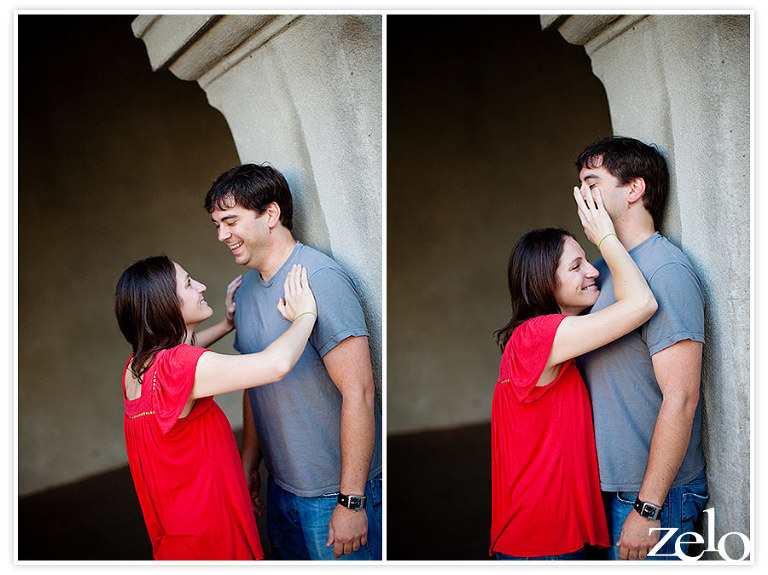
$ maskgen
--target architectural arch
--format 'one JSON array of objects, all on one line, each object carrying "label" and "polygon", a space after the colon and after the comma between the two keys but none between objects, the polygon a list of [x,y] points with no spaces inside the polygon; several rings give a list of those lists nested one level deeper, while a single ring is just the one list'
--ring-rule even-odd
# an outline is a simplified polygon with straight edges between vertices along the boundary
[{"label": "architectural arch", "polygon": [[379,390],[381,385],[382,307],[382,39],[382,17],[378,15],[266,15],[262,14],[202,15],[141,15],[133,21],[134,34],[145,43],[153,70],[167,69],[182,80],[196,81],[207,95],[209,103],[226,117],[242,163],[269,163],[283,173],[292,190],[296,215],[294,229],[297,239],[329,254],[349,272],[360,292],[369,327],[374,374]]}]

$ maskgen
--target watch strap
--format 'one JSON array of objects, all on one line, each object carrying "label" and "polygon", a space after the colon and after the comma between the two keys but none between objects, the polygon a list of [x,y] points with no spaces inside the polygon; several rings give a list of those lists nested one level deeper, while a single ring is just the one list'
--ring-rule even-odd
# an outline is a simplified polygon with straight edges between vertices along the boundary
[{"label": "watch strap", "polygon": [[642,501],[638,497],[634,504],[634,509],[643,517],[650,520],[658,520],[663,510],[663,506],[657,506],[654,504]]},{"label": "watch strap", "polygon": [[366,508],[366,504],[367,500],[366,496],[362,495],[347,495],[339,493],[337,500],[338,504],[351,510],[356,511],[361,510]]}]

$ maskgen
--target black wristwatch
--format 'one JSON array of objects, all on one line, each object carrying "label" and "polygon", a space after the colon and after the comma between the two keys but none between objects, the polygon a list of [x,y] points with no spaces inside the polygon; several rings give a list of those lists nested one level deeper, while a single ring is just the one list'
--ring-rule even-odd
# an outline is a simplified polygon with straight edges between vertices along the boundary
[{"label": "black wristwatch", "polygon": [[660,507],[648,502],[644,502],[637,498],[634,504],[634,508],[640,516],[650,520],[657,520],[659,519],[663,509],[663,503]]},{"label": "black wristwatch", "polygon": [[347,495],[340,493],[337,500],[338,504],[349,509],[353,511],[357,511],[362,510],[366,508],[366,496],[356,495]]}]

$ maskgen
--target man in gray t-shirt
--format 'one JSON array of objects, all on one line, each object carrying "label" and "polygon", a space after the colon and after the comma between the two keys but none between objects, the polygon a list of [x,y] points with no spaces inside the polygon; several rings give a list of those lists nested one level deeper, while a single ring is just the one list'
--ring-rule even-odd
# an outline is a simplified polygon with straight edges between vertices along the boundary
[{"label": "man in gray t-shirt", "polygon": [[[661,549],[653,550],[659,540],[659,528],[678,528],[678,535],[693,530],[694,523],[707,499],[705,463],[701,442],[701,365],[704,336],[704,298],[702,286],[686,255],[655,230],[666,201],[669,178],[665,158],[654,148],[634,139],[613,137],[587,147],[577,159],[580,180],[599,189],[618,236],[643,273],[660,306],[649,322],[618,340],[577,360],[591,395],[601,483],[612,545],[607,554],[612,559],[675,559],[674,539]],[[600,273],[597,283],[601,293],[592,311],[597,311],[615,302],[612,277],[601,259],[594,265]]]},{"label": "man in gray t-shirt", "polygon": [[352,281],[330,257],[293,239],[292,231],[292,197],[283,175],[267,165],[246,164],[224,172],[214,183],[206,197],[206,206],[218,230],[218,239],[229,246],[236,262],[249,268],[235,294],[235,348],[242,353],[260,352],[290,326],[276,310],[286,275],[293,265],[305,266],[318,307],[318,319],[305,351],[292,371],[282,381],[246,391],[244,398],[244,428],[241,455],[255,507],[261,513],[258,467],[262,457],[269,475],[267,487],[267,525],[273,550],[279,559],[381,559],[381,413],[377,406],[368,343],[368,333],[360,300]]}]

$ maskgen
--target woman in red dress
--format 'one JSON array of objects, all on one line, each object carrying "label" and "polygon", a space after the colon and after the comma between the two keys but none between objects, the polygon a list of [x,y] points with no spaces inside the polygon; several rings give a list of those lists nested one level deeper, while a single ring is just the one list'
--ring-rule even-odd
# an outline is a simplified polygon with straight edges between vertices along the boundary
[{"label": "woman in red dress", "polygon": [[229,421],[213,399],[214,395],[278,381],[290,371],[302,353],[315,322],[317,310],[305,270],[296,265],[285,280],[285,297],[276,303],[278,312],[291,323],[286,332],[260,353],[241,355],[223,355],[204,349],[232,329],[234,308],[232,297],[241,280],[237,278],[229,285],[227,295],[227,319],[194,335],[194,330],[214,313],[204,299],[205,286],[191,278],[178,264],[161,255],[132,264],[122,275],[117,285],[115,308],[120,329],[134,350],[123,373],[124,425],[129,464],[156,560],[247,560],[264,558],[240,457]]},{"label": "woman in red dress", "polygon": [[573,188],[579,216],[588,239],[597,245],[614,278],[617,302],[597,312],[580,316],[598,300],[597,270],[587,261],[583,249],[567,231],[556,229],[533,230],[519,239],[509,256],[508,278],[513,312],[510,321],[496,333],[503,353],[492,405],[492,517],[490,554],[499,559],[586,560],[589,545],[608,546],[609,538],[601,497],[590,400],[574,358],[606,344],[639,327],[654,314],[658,304],[640,271],[617,237],[598,188]]}]

